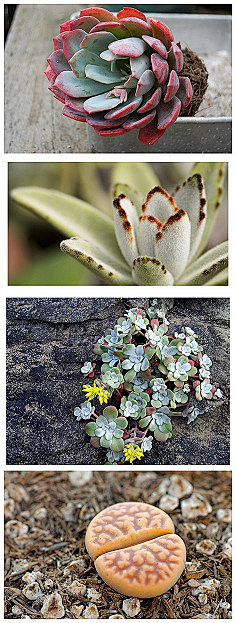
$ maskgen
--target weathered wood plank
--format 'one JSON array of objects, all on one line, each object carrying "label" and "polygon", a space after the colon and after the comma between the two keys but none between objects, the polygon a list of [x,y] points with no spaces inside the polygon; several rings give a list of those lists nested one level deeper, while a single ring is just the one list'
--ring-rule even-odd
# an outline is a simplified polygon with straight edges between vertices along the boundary
[{"label": "weathered wood plank", "polygon": [[62,115],[62,104],[55,99],[48,89],[48,81],[44,74],[47,64],[46,59],[53,50],[52,37],[59,33],[59,25],[68,19],[72,12],[80,9],[80,5],[39,5],[18,5],[7,40],[5,54],[5,152],[16,153],[63,153],[88,152],[86,124],[71,120]]},{"label": "weathered wood plank", "polygon": [[[93,352],[94,344],[128,307],[146,307],[149,299],[120,299],[116,298],[92,299],[11,298],[7,300],[7,464],[103,464],[105,455],[102,450],[95,449],[90,446],[84,423],[78,423],[73,415],[74,408],[82,402],[82,385],[84,380],[79,371],[84,360],[101,360]],[[172,308],[167,312],[171,330],[180,330],[183,325],[191,326],[198,334],[199,342],[213,361],[211,378],[219,383],[224,395],[223,401],[212,402],[204,401],[205,412],[191,426],[182,418],[173,418],[173,437],[164,443],[155,443],[151,452],[146,453],[142,463],[147,465],[196,464],[229,464],[229,299],[174,299]]]}]

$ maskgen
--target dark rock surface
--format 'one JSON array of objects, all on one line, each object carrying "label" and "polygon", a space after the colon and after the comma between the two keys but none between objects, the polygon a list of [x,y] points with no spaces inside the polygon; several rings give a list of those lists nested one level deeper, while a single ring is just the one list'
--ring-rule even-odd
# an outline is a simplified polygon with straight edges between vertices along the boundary
[{"label": "dark rock surface", "polygon": [[[84,431],[84,425],[77,422],[73,415],[74,407],[80,404],[82,381],[80,367],[84,361],[99,359],[93,353],[94,344],[107,328],[113,326],[116,320],[127,309],[134,306],[147,307],[149,299],[106,298],[40,298],[12,298],[7,300],[7,464],[57,465],[104,464],[104,452],[91,447]],[[229,299],[193,299],[160,299],[167,304],[170,329],[177,330],[186,325],[194,329],[198,335],[199,341],[213,361],[212,370],[212,380],[220,386],[224,394],[223,400],[207,403],[205,413],[189,426],[183,418],[173,418],[173,438],[164,443],[156,443],[152,451],[146,454],[142,464],[180,464],[229,464]]]}]

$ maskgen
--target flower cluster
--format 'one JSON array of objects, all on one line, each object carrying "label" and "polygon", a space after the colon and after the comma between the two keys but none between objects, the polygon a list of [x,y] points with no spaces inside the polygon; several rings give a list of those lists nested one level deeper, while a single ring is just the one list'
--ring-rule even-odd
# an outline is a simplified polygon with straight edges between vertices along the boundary
[{"label": "flower cluster", "polygon": [[[102,362],[99,374],[98,365],[87,361],[80,370],[84,375],[97,374],[92,386],[84,384],[83,389],[87,400],[75,409],[74,413],[78,421],[87,419],[86,431],[93,446],[104,448],[107,453],[107,464],[113,464],[141,460],[145,453],[151,450],[154,441],[166,441],[172,437],[172,416],[184,416],[189,424],[203,413],[203,409],[196,405],[205,400],[222,398],[223,394],[211,381],[211,371],[212,361],[197,341],[198,337],[190,327],[185,326],[171,336],[164,310],[158,308],[158,301],[154,299],[147,311],[135,308],[127,311],[112,329],[108,329],[105,335],[101,337],[95,345],[94,352],[101,357]],[[102,414],[96,412],[96,407],[90,403],[97,400],[102,404],[112,400],[112,404],[105,407]]]}]

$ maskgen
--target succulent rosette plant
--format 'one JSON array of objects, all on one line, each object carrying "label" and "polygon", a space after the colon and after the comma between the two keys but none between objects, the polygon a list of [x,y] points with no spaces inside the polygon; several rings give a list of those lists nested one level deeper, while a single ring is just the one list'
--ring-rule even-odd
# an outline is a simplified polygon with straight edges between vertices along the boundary
[{"label": "succulent rosette plant", "polygon": [[153,144],[163,135],[165,131],[177,118],[182,110],[188,106],[194,92],[189,78],[180,74],[183,69],[184,59],[180,44],[176,44],[172,33],[168,26],[158,19],[151,17],[147,18],[142,12],[133,8],[124,8],[116,16],[104,8],[91,7],[82,10],[77,18],[69,20],[61,25],[59,34],[54,39],[54,50],[47,60],[49,64],[45,72],[50,84],[49,88],[57,99],[64,103],[63,114],[73,119],[87,123],[92,126],[97,134],[104,136],[112,136],[124,134],[135,128],[139,128],[139,141],[148,144]]},{"label": "succulent rosette plant", "polygon": [[[61,242],[61,250],[73,257],[93,272],[102,282],[112,285],[222,285],[227,284],[228,264],[228,249],[227,240],[205,251],[221,205],[226,164],[218,162],[197,163],[193,166],[189,177],[170,194],[163,187],[151,168],[144,163],[116,163],[111,172],[111,193],[114,198],[113,207],[109,197],[109,215],[84,201],[54,190],[31,187],[27,188],[21,187],[12,191],[11,195],[17,202],[43,218],[67,238]],[[122,330],[116,327],[114,337],[110,337],[110,348],[118,343]],[[141,317],[136,319],[137,326],[145,331],[145,320]],[[123,330],[127,333],[129,328],[126,321]],[[188,352],[187,343],[183,349]],[[96,195],[93,202],[96,206]]]},{"label": "succulent rosette plant", "polygon": [[[77,421],[90,420],[85,425],[86,432],[90,437],[90,444],[97,448],[101,447],[107,450],[107,464],[114,464],[119,462],[141,460],[145,453],[151,450],[155,442],[165,442],[172,437],[172,417],[181,416],[187,419],[188,425],[205,411],[195,405],[201,402],[224,397],[221,390],[210,382],[210,368],[212,361],[198,344],[197,355],[183,355],[180,349],[182,345],[196,342],[197,336],[191,328],[182,326],[181,333],[175,332],[174,338],[169,332],[167,320],[162,310],[158,309],[158,301],[154,299],[147,311],[134,308],[126,312],[125,317],[119,319],[114,331],[110,328],[95,345],[94,352],[104,360],[104,351],[112,337],[116,343],[115,334],[118,326],[125,326],[125,334],[119,336],[119,349],[117,353],[118,364],[115,368],[112,362],[92,364],[96,378],[91,386],[83,385],[87,400],[73,411]],[[153,327],[160,332],[161,344],[151,346],[150,337]],[[172,355],[162,356],[162,347],[172,349]],[[89,361],[80,369],[86,377]],[[110,402],[101,415],[100,405]],[[140,316],[143,320],[144,330],[139,328]],[[92,400],[98,404],[91,407]],[[202,376],[202,370],[206,370],[206,375]],[[129,328],[126,322],[128,318]]]}]

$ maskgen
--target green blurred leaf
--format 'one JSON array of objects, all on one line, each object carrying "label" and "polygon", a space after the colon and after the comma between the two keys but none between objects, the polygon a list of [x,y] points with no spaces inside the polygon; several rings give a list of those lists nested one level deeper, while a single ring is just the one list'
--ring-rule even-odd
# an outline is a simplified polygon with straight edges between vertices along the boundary
[{"label": "green blurred leaf", "polygon": [[191,176],[199,172],[203,177],[207,200],[207,220],[201,241],[194,257],[197,258],[204,248],[210,235],[216,220],[221,203],[223,192],[223,185],[228,163],[216,162],[201,162],[194,165],[191,171]]},{"label": "green blurred leaf", "polygon": [[[114,165],[111,176],[111,188],[113,198],[114,196],[114,187],[119,183],[119,193],[120,195],[123,191],[125,195],[127,190],[127,184],[132,190],[135,190],[140,194],[136,197],[139,202],[138,208],[141,208],[142,203],[146,197],[147,193],[154,187],[160,184],[159,180],[152,168],[149,164],[140,162],[133,163],[131,162],[119,162]],[[123,184],[124,186],[124,190],[122,190]],[[133,201],[132,197],[129,198]]]},{"label": "green blurred leaf", "polygon": [[226,271],[228,264],[228,242],[224,242],[205,253],[188,267],[175,285],[210,285],[218,285],[211,282],[216,278],[222,280],[222,273],[224,273],[224,283],[221,285],[227,285],[225,269]]},{"label": "green blurred leaf", "polygon": [[59,248],[51,250],[45,250],[39,253],[36,257],[31,260],[31,263],[28,268],[9,280],[9,285],[44,285],[48,286],[55,285],[96,285],[96,279],[89,270],[75,262],[73,259],[66,255],[61,253]]}]

